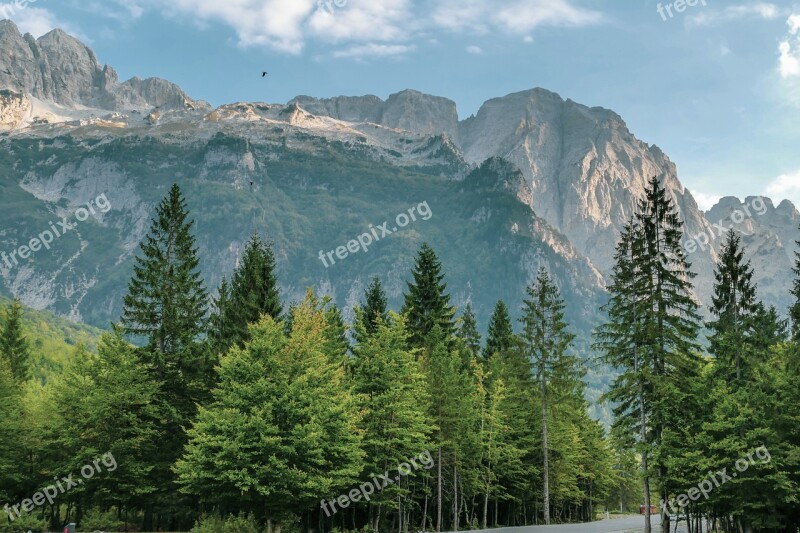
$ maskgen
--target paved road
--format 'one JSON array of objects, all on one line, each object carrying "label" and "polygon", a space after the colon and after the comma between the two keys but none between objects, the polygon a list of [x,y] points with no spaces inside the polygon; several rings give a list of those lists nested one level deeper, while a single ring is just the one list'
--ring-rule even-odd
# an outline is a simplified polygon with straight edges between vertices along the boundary
[{"label": "paved road", "polygon": [[[545,526],[529,526],[509,528],[500,528],[488,530],[482,530],[488,533],[605,533],[628,532],[639,532],[644,531],[644,516],[629,516],[621,518],[615,518],[588,523],[580,524],[569,524]],[[660,516],[656,515],[651,517],[652,531],[657,532],[660,525]],[[679,527],[679,532],[683,528]]]}]

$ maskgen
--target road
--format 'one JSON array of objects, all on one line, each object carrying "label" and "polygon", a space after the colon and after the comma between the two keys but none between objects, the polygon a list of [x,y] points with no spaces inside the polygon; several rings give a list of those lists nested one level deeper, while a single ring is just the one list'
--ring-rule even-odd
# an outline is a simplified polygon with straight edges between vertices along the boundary
[{"label": "road", "polygon": [[[624,517],[579,524],[566,524],[546,526],[529,526],[509,528],[501,528],[486,530],[480,530],[489,533],[605,533],[628,532],[644,532],[644,517],[632,515]],[[651,517],[652,532],[659,532],[660,516],[656,515]],[[679,533],[686,528],[679,526]],[[681,526],[686,525],[682,522]]]}]

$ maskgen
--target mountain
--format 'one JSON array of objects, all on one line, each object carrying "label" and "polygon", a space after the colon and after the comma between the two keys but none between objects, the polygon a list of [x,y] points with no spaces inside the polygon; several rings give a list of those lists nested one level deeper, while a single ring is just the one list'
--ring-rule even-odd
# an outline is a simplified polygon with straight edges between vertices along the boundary
[{"label": "mountain", "polygon": [[[638,140],[614,111],[582,105],[540,88],[486,101],[475,116],[460,120],[453,101],[407,89],[384,100],[376,96],[319,99],[301,95],[286,104],[236,102],[213,109],[165,80],[131,80],[119,83],[112,68],[100,65],[93,51],[58,29],[36,40],[7,21],[0,23],[0,42],[8,52],[0,56],[0,252],[14,252],[62,218],[87,217],[30,258],[0,265],[1,285],[28,305],[101,327],[118,317],[135,253],[156,206],[174,181],[182,186],[194,219],[206,285],[213,291],[232,270],[252,230],[274,240],[284,298],[298,301],[312,285],[351,312],[373,274],[381,276],[394,306],[398,308],[418,246],[428,240],[442,257],[454,305],[472,302],[483,328],[498,297],[516,311],[539,265],[547,265],[565,294],[570,318],[586,352],[592,327],[598,320],[618,232],[633,212],[649,176],[659,176],[682,211],[689,239],[699,234],[717,235],[713,225],[737,208],[736,199],[725,199],[705,214],[679,180],[676,165],[657,147]],[[786,311],[791,257],[799,214],[788,201],[776,207],[763,198],[768,208],[737,223],[750,234],[746,243],[765,301]],[[691,253],[699,301],[709,302],[720,237]],[[335,250],[386,222],[388,233],[368,247],[334,262]],[[432,215],[410,220],[411,209]]]}]

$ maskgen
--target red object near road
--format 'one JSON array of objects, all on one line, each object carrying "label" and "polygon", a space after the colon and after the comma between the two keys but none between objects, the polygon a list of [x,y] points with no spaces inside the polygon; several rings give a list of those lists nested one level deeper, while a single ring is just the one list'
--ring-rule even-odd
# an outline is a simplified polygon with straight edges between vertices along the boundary
[{"label": "red object near road", "polygon": [[[656,505],[651,504],[650,509],[650,514],[653,515],[657,514],[657,509]],[[643,515],[645,514],[645,505],[640,505],[640,514]]]}]

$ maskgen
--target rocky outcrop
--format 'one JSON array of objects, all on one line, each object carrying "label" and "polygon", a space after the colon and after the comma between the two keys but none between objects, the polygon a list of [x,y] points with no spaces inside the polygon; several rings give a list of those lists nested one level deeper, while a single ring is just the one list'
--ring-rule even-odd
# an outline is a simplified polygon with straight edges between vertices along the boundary
[{"label": "rocky outcrop", "polygon": [[17,93],[7,90],[0,90],[0,130],[16,128],[25,121],[31,110],[31,103],[29,98],[21,93]]},{"label": "rocky outcrop", "polygon": [[81,105],[116,111],[142,110],[160,107],[177,109],[195,106],[194,102],[175,84],[156,78],[142,80],[135,78],[119,85],[116,72],[110,66],[101,66],[94,52],[73,37],[58,29],[52,31],[37,40],[29,34],[22,36],[16,26],[9,20],[0,21],[0,89],[7,89],[28,94],[40,99],[67,106]]},{"label": "rocky outcrop", "polygon": [[372,95],[357,97],[339,97],[327,99],[318,99],[307,96],[299,96],[288,103],[296,104],[312,114],[329,117],[351,122],[368,122],[388,127],[426,135],[446,134],[457,143],[459,134],[458,115],[455,102],[446,98],[429,95],[413,90],[405,90],[390,96],[386,101]]}]

